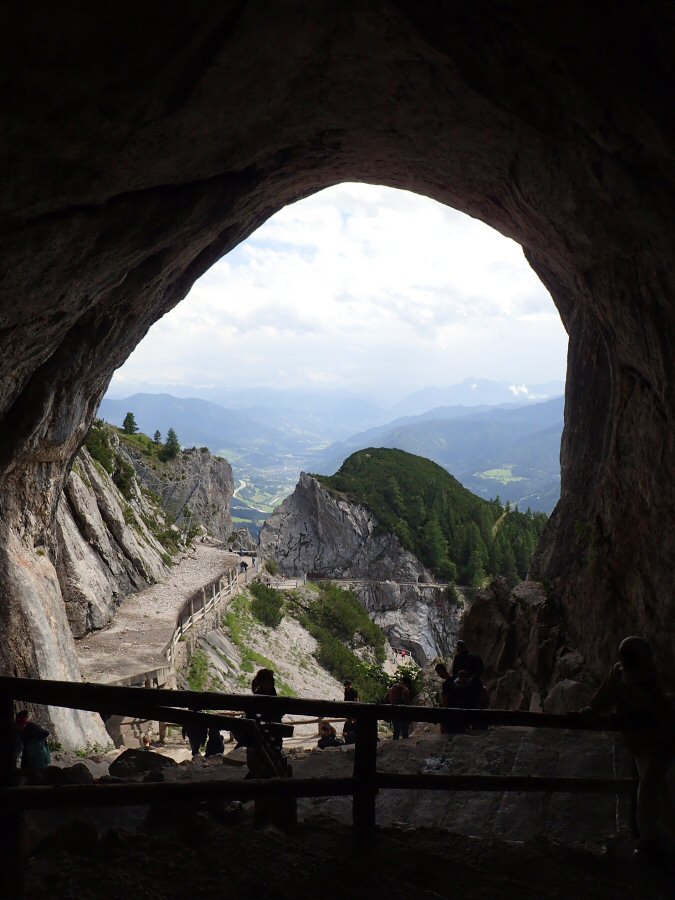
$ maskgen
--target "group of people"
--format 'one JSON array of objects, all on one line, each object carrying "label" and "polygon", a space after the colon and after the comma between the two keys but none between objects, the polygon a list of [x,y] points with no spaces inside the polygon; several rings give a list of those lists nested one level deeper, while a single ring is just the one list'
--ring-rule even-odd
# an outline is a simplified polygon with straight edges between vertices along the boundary
[{"label": "group of people", "polygon": [[[356,718],[346,718],[343,725],[342,734],[342,738],[338,737],[337,731],[333,725],[328,721],[320,720],[319,727],[319,738],[317,744],[318,749],[325,749],[331,747],[337,747],[347,745],[354,744],[356,740]],[[351,679],[347,679],[343,682],[344,694],[343,698],[345,702],[358,702],[359,698],[358,692],[354,686]]]},{"label": "group of people", "polygon": [[[460,640],[457,644],[451,673],[444,664],[440,663],[435,666],[436,673],[442,681],[440,692],[440,706],[448,708],[473,709],[483,709],[489,706],[489,696],[486,688],[481,679],[484,667],[481,657],[469,651],[464,641]],[[454,730],[450,724],[444,722],[441,726],[441,733],[448,734]],[[474,724],[471,728],[476,729],[481,726]]]}]

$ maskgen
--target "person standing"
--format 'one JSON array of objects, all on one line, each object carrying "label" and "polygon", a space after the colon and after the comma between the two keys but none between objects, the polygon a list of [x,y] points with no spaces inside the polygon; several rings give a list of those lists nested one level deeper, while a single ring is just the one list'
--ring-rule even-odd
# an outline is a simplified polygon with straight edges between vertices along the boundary
[{"label": "person standing", "polygon": [[[675,837],[675,818],[669,798],[666,776],[675,756],[675,712],[659,685],[650,645],[641,637],[629,636],[619,644],[618,661],[612,668],[587,707],[579,712],[583,715],[594,715],[614,709],[620,721],[625,741],[634,758],[639,777],[636,812],[638,837],[635,853],[637,858],[648,862],[658,859],[660,852],[672,848]],[[670,847],[663,847],[664,840]]]},{"label": "person standing", "polygon": [[[193,759],[200,757],[201,748],[207,740],[207,727],[202,724],[193,723],[183,727],[182,732],[183,739],[187,739],[189,741]],[[201,712],[197,709],[193,709],[192,712]]]},{"label": "person standing", "polygon": [[349,702],[357,702],[359,698],[358,692],[353,686],[351,679],[347,679],[343,682],[344,692],[344,701]]},{"label": "person standing", "polygon": [[456,644],[456,650],[452,667],[452,674],[455,678],[463,669],[472,677],[480,679],[484,669],[484,663],[480,656],[469,651],[464,640],[458,640]]},{"label": "person standing", "polygon": [[25,771],[37,771],[45,768],[52,762],[47,742],[50,732],[31,720],[27,711],[23,710],[16,715],[15,722],[17,735],[21,750],[21,769]]},{"label": "person standing", "polygon": [[[414,697],[414,689],[412,680],[409,676],[405,675],[388,690],[384,698],[384,702],[396,705],[408,705]],[[410,722],[406,720],[400,720],[392,719],[393,735],[393,740],[406,739],[409,737]]]}]

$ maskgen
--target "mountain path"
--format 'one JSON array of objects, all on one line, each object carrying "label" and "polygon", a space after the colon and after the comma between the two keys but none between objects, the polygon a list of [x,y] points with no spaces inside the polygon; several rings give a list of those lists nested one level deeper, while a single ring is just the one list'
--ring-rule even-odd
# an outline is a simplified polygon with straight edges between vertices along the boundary
[{"label": "mountain path", "polygon": [[173,634],[178,614],[191,594],[212,582],[230,568],[238,566],[240,559],[238,555],[213,545],[197,543],[191,552],[182,555],[172,568],[167,579],[126,597],[116,612],[113,620],[106,628],[74,641],[83,680],[108,683],[168,665],[162,651]]}]

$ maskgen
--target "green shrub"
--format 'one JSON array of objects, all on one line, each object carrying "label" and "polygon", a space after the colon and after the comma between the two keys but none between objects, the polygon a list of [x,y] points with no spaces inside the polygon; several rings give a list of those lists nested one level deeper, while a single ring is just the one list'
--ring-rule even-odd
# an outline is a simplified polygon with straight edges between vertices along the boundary
[{"label": "green shrub", "polygon": [[364,643],[372,648],[378,661],[384,662],[385,635],[381,628],[373,622],[353,591],[343,589],[332,583],[322,583],[319,597],[308,609],[305,617],[309,623],[322,628],[328,633],[345,643],[352,643],[359,636]]},{"label": "green shrub", "polygon": [[275,559],[270,559],[265,562],[265,569],[270,575],[274,576],[279,573],[279,566]]},{"label": "green shrub", "polygon": [[92,457],[95,460],[103,467],[108,474],[112,474],[115,469],[115,459],[113,450],[109,439],[109,435],[105,423],[101,420],[96,420],[85,439],[85,446]]},{"label": "green shrub", "polygon": [[251,606],[251,610],[254,616],[263,624],[269,627],[278,627],[283,617],[283,595],[278,591],[260,582],[256,581],[250,585],[250,591],[253,596]]},{"label": "green shrub", "polygon": [[135,471],[133,466],[120,457],[115,457],[115,470],[113,476],[113,481],[124,497],[128,500],[132,499],[133,493],[132,488],[132,484],[135,477]]},{"label": "green shrub", "polygon": [[187,676],[188,685],[192,691],[205,691],[208,681],[208,671],[209,669],[207,657],[203,651],[197,650],[191,658]]}]

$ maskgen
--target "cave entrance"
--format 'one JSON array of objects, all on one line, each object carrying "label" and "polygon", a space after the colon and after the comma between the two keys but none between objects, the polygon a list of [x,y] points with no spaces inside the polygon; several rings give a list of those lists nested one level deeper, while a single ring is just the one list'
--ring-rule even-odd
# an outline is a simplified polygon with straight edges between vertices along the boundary
[{"label": "cave entrance", "polygon": [[672,82],[673,21],[664,4],[589,9],[588,4],[503,3],[486,15],[481,5],[381,1],[363,8],[333,2],[167,6],[159,18],[152,4],[111,7],[102,28],[99,12],[55,6],[30,19],[18,7],[6,17],[6,112],[11,118],[12,154],[2,197],[4,256],[0,367],[3,444],[0,450],[0,569],[10,602],[1,607],[7,671],[53,673],[32,634],[62,635],[64,619],[47,564],[39,553],[69,466],[111,377],[154,321],[178,304],[199,276],[284,205],[342,181],[380,183],[415,191],[476,217],[518,241],[560,311],[570,338],[562,458],[562,496],[539,552],[538,571],[548,581],[574,638],[598,673],[611,658],[619,637],[638,630],[654,640],[660,660],[672,668],[672,581],[674,488],[672,312],[672,116],[664,86]]}]

